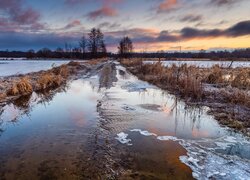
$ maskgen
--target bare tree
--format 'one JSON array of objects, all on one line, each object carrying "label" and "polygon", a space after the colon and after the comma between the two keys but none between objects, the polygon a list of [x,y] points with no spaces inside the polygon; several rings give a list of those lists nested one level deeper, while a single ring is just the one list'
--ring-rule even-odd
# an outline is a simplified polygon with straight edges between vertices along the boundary
[{"label": "bare tree", "polygon": [[106,53],[106,47],[104,41],[104,36],[100,29],[93,28],[89,34],[87,35],[89,35],[88,44],[88,49],[91,54],[92,57],[97,57],[98,53]]},{"label": "bare tree", "polygon": [[126,36],[126,37],[123,38],[120,42],[118,48],[118,52],[121,58],[122,57],[129,58],[127,57],[131,56],[132,51],[133,53],[133,44],[130,38]]}]

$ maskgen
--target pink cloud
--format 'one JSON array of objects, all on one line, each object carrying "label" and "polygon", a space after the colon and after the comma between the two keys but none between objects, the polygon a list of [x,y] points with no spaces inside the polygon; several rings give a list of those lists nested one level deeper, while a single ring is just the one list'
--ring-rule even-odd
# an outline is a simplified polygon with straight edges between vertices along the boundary
[{"label": "pink cloud", "polygon": [[9,29],[14,30],[12,31],[23,29],[21,28],[25,26],[25,29],[26,31],[29,26],[32,30],[33,27],[35,30],[42,28],[43,28],[43,24],[42,24],[39,22],[40,18],[40,13],[36,11],[30,7],[24,7],[23,4],[24,4],[23,0],[0,0],[0,11],[4,12],[7,15],[1,20],[2,22],[4,18],[5,24],[5,29]]},{"label": "pink cloud", "polygon": [[118,14],[115,8],[114,10],[112,7],[104,6],[99,9],[94,11],[93,11],[89,13],[88,12],[88,16],[89,18],[94,20],[98,18],[107,17],[112,17],[117,15]]},{"label": "pink cloud", "polygon": [[177,0],[164,0],[158,7],[158,12],[160,12],[175,9],[178,4]]},{"label": "pink cloud", "polygon": [[[90,0],[65,0],[65,2],[64,0],[65,4],[69,4],[73,5],[81,3],[89,2],[93,2]],[[119,3],[123,1],[124,0],[97,0],[100,2],[104,4],[108,4]]]}]

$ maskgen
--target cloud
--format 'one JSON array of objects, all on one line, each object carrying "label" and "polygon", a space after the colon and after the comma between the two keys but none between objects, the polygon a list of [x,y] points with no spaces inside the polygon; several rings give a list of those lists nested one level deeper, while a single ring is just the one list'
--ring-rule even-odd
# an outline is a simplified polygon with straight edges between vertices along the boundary
[{"label": "cloud", "polygon": [[199,15],[189,14],[187,15],[186,15],[179,19],[181,22],[194,22],[201,21],[203,19],[202,15]]},{"label": "cloud", "polygon": [[158,12],[163,12],[172,10],[176,8],[178,4],[177,0],[165,0],[159,4],[158,8]]},{"label": "cloud", "polygon": [[121,24],[117,23],[104,22],[100,24],[99,23],[98,28],[102,29],[100,28],[107,28],[108,29],[113,28],[117,28],[121,27]]},{"label": "cloud", "polygon": [[223,30],[219,29],[201,30],[193,28],[184,28],[180,31],[182,39],[183,38],[205,38],[222,37],[237,37],[241,36],[250,35],[250,21],[243,21],[233,25],[233,26]]},{"label": "cloud", "polygon": [[14,30],[18,27],[20,31],[20,27],[25,26],[26,26],[27,29],[27,24],[31,29],[33,28],[38,29],[43,28],[43,25],[39,22],[40,18],[40,13],[36,11],[30,7],[24,7],[23,4],[24,4],[23,0],[0,0],[0,11],[2,11],[5,15],[5,16],[1,18],[1,21],[5,21],[6,29],[10,29]]},{"label": "cloud", "polygon": [[135,43],[149,43],[170,42],[176,42],[181,40],[182,41],[193,39],[211,38],[222,37],[237,37],[241,36],[250,35],[250,21],[244,21],[236,24],[226,29],[202,29],[192,28],[186,27],[182,29],[177,33],[172,33],[165,30],[160,32],[155,31],[157,30],[149,29],[143,29],[137,28],[131,29],[124,31],[118,31],[107,33],[105,34],[108,34],[108,41],[111,43],[117,43],[121,37],[125,36],[130,36]]},{"label": "cloud", "polygon": [[114,10],[112,7],[104,6],[102,7],[101,8],[91,12],[87,14],[88,18],[92,20],[95,20],[99,18],[106,17],[112,17],[117,15],[118,14],[115,8]]},{"label": "cloud", "polygon": [[74,20],[72,21],[65,26],[64,29],[70,29],[81,25],[81,21],[79,20]]},{"label": "cloud", "polygon": [[237,1],[241,1],[239,0],[211,0],[211,3],[218,6],[226,6],[231,5],[237,2]]},{"label": "cloud", "polygon": [[[67,5],[76,5],[80,3],[93,2],[92,0],[64,0],[64,3]],[[120,3],[124,0],[96,0],[106,5],[109,4]]]},{"label": "cloud", "polygon": [[[123,36],[130,36],[133,42],[138,45],[142,44],[147,45],[156,45],[156,43],[170,43],[180,41],[185,41],[195,39],[213,38],[222,37],[229,37],[231,38],[250,35],[250,20],[240,22],[225,29],[201,29],[186,27],[178,31],[172,31],[170,32],[165,30],[160,32],[156,29],[136,28],[129,29],[122,31],[114,31],[104,32],[105,38],[105,42],[107,42],[108,47],[115,47]],[[56,33],[34,33],[20,32],[22,33],[14,32],[3,32],[3,30],[0,34],[0,49],[19,49],[23,50],[24,48],[28,49],[32,48],[37,49],[44,47],[48,47],[54,49],[59,46],[63,46],[65,42],[76,44],[81,36],[83,32],[74,33],[70,32]],[[112,24],[106,23],[101,26],[109,26]],[[0,25],[8,22],[1,21],[0,17]],[[71,24],[76,24],[74,23],[68,23]]]}]

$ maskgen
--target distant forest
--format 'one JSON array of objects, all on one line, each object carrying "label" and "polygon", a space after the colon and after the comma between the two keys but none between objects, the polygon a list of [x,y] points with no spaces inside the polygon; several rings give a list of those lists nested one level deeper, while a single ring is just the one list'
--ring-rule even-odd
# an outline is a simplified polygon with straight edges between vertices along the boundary
[{"label": "distant forest", "polygon": [[[229,51],[215,51],[207,52],[203,51],[197,52],[181,52],[183,53],[177,52],[155,52],[149,53],[145,52],[141,53],[130,53],[129,57],[140,58],[163,58],[167,59],[174,58],[197,58],[220,59],[245,58],[250,59],[250,48],[247,49],[235,50],[231,52]],[[36,52],[32,50],[32,51],[23,52],[21,51],[0,51],[0,57],[13,58],[21,58],[21,57],[33,59],[44,58],[54,58],[75,59],[83,59],[100,58],[105,57],[116,58],[120,58],[119,53],[116,54],[108,52],[106,53],[97,53],[94,58],[92,52],[85,52],[83,57],[82,52],[74,51],[66,51],[61,49],[60,51],[57,50],[53,51],[47,48],[44,48]]]},{"label": "distant forest", "polygon": [[31,50],[25,52],[21,51],[0,51],[0,57],[7,58],[18,58],[39,59],[43,58],[68,59],[87,59],[108,57],[111,58],[117,58],[121,57],[126,58],[161,58],[165,59],[186,58],[204,58],[216,60],[225,59],[232,59],[239,58],[250,59],[250,48],[244,49],[239,49],[232,51],[209,51],[201,50],[198,52],[169,52],[165,51],[151,52],[146,52],[138,53],[133,51],[134,48],[132,40],[128,37],[123,37],[119,43],[117,49],[117,53],[107,52],[103,34],[100,29],[92,28],[88,35],[87,39],[84,35],[80,38],[78,47],[73,47],[69,44],[65,43],[65,48],[58,48],[55,50],[51,50],[48,48],[43,48],[37,51]]}]

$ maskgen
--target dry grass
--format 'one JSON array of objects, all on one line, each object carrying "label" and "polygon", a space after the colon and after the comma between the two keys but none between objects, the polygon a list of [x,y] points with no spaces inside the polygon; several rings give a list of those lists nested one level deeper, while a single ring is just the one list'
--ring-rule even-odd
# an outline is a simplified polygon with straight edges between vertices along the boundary
[{"label": "dry grass", "polygon": [[0,101],[5,99],[7,95],[5,94],[7,93],[0,93]]},{"label": "dry grass", "polygon": [[250,90],[250,70],[248,69],[244,69],[242,70],[236,75],[231,84],[234,87],[241,89],[245,89]]},{"label": "dry grass", "polygon": [[151,64],[143,64],[139,58],[136,62],[134,58],[133,60],[122,60],[122,64],[130,68],[131,72],[137,75],[141,79],[147,81],[160,87],[171,91],[179,95],[184,98],[190,98],[190,97],[194,100],[200,100],[203,96],[202,84],[201,81],[202,79],[198,76],[199,72],[196,67],[190,66],[189,67],[185,64],[179,67],[175,65],[168,67],[164,67],[162,63],[159,61],[155,63]]},{"label": "dry grass", "polygon": [[80,64],[80,62],[72,61],[71,61],[66,65],[73,66],[79,66]]},{"label": "dry grass", "polygon": [[218,92],[218,95],[222,96],[222,97],[226,104],[227,103],[238,105],[240,105],[250,108],[250,94],[246,91],[241,90],[237,89],[239,90],[234,90],[230,92],[230,91],[221,90],[219,94]]},{"label": "dry grass", "polygon": [[224,81],[222,68],[217,65],[216,65],[212,67],[210,71],[212,72],[210,73],[209,74],[205,79],[205,83],[206,82],[210,84],[214,84],[223,83]]},{"label": "dry grass", "polygon": [[27,77],[23,77],[25,78],[20,79],[20,81],[14,84],[11,88],[7,90],[7,95],[12,96],[20,95],[24,95],[31,94],[33,92],[33,88],[31,84],[29,79]]},{"label": "dry grass", "polygon": [[69,75],[69,69],[67,65],[61,65],[61,66],[53,68],[51,71],[52,73],[58,76],[59,75],[63,77],[63,78],[67,78]]},{"label": "dry grass", "polygon": [[141,79],[147,81],[160,87],[169,90],[174,93],[179,95],[184,98],[191,98],[194,100],[202,100],[206,93],[203,87],[203,83],[207,83],[211,84],[236,87],[239,89],[237,91],[229,92],[224,92],[220,93],[226,101],[226,102],[236,104],[240,104],[245,106],[249,106],[250,99],[249,95],[245,90],[250,90],[250,72],[249,68],[226,69],[216,65],[211,68],[200,68],[193,66],[187,66],[187,64],[184,64],[179,67],[174,64],[170,67],[164,67],[160,61],[152,64],[143,64],[141,59],[125,59],[120,62],[127,67],[132,73],[136,75]]},{"label": "dry grass", "polygon": [[100,59],[95,59],[89,60],[85,63],[91,65],[96,65],[102,62],[105,62],[109,60],[106,58],[98,58]]},{"label": "dry grass", "polygon": [[44,73],[46,74],[42,74],[37,81],[37,85],[36,85],[38,90],[43,90],[51,88],[55,88],[61,85],[63,81],[63,79],[61,75],[57,75],[50,73]]}]

